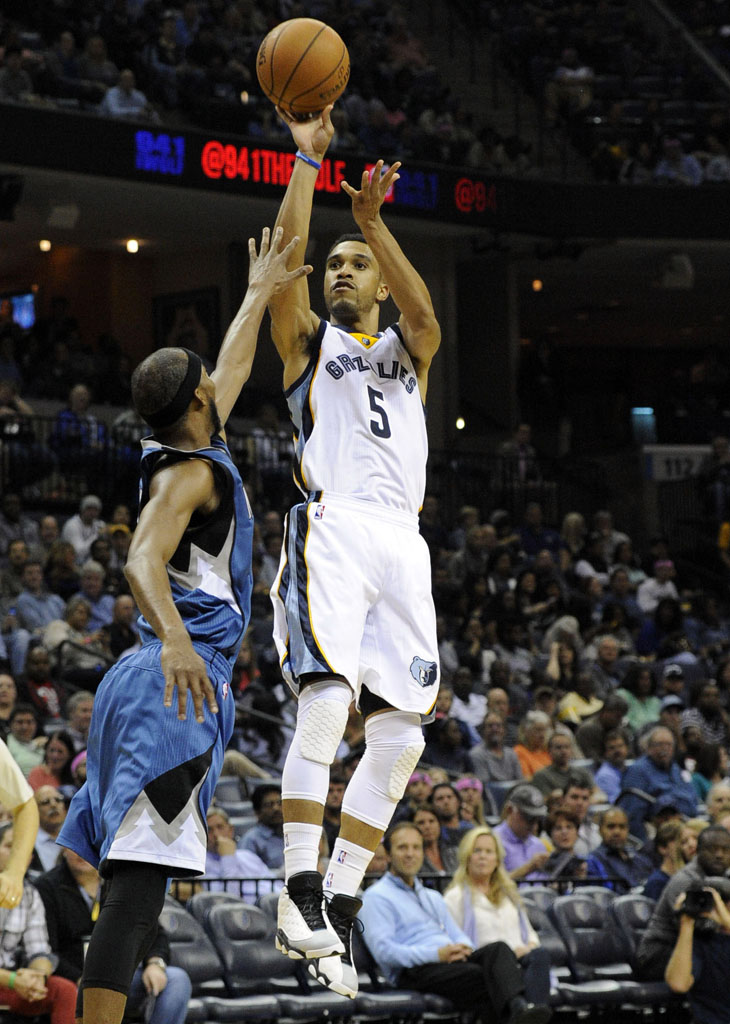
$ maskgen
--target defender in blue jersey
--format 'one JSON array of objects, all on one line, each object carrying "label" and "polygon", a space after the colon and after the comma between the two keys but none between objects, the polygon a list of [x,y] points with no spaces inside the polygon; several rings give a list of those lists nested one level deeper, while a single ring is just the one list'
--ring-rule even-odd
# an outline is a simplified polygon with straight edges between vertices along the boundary
[{"label": "defender in blue jersey", "polygon": [[[253,239],[248,242],[251,261],[247,295],[224,340],[214,372],[210,377],[196,354],[180,348],[160,349],[138,366],[131,381],[134,405],[155,433],[143,442],[139,517],[125,571],[140,612],[141,649],[119,661],[106,675],[97,692],[88,744],[87,782],[74,798],[58,841],[98,867],[106,881],[102,907],[86,956],[82,984],[84,1024],[116,1024],[122,1020],[132,974],[155,936],[169,876],[204,874],[207,832],[206,814],[233,725],[234,710],[229,688],[232,669],[249,618],[253,519],[241,481],[225,442],[223,426],[250,372],[260,323],[269,298],[311,269],[285,270],[294,243],[278,252],[282,234],[278,231],[271,246],[266,228],[258,257]],[[189,693],[195,714],[187,715]]]}]

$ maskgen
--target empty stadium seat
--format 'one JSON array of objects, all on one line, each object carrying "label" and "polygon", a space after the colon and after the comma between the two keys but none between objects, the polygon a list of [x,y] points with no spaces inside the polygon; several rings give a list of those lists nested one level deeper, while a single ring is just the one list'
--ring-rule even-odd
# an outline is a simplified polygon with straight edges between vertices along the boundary
[{"label": "empty stadium seat", "polygon": [[618,927],[607,927],[608,920],[606,910],[592,897],[581,892],[558,897],[550,907],[548,913],[565,945],[573,979],[580,982],[602,978],[623,979],[632,977],[632,970],[628,962],[628,948]]},{"label": "empty stadium seat", "polygon": [[230,818],[247,818],[255,816],[251,800],[227,801],[220,801],[216,800],[216,805],[226,812]]},{"label": "empty stadium seat", "polygon": [[565,944],[572,976],[571,982],[560,983],[560,991],[568,1005],[630,1005],[635,1006],[660,1005],[671,1001],[671,995],[664,983],[635,981],[630,961],[631,953],[629,944],[609,913],[589,896],[573,894],[558,898],[550,909],[549,915]]},{"label": "empty stadium seat", "polygon": [[214,798],[216,803],[231,802],[240,802],[244,797],[238,776],[229,776],[221,775],[215,787]]},{"label": "empty stadium seat", "polygon": [[171,963],[185,970],[191,979],[194,996],[213,995],[225,995],[226,991],[223,979],[223,973],[221,961],[213,945],[198,921],[181,906],[168,898],[165,902],[160,919],[169,939]]},{"label": "empty stadium seat", "polygon": [[317,985],[317,987],[305,994],[301,993],[277,993],[277,999],[282,1016],[298,1022],[311,1022],[311,1024],[320,1024],[324,1021],[346,1020],[354,1016],[357,1008],[355,1000],[337,994]]},{"label": "empty stadium seat", "polygon": [[605,886],[598,884],[592,885],[581,885],[576,891],[576,895],[586,896],[590,897],[603,908],[607,908],[615,899],[616,895],[615,891]]},{"label": "empty stadium seat", "polygon": [[202,927],[206,928],[207,917],[211,908],[222,903],[240,903],[244,902],[238,895],[225,891],[210,891],[206,890],[195,894],[189,899],[186,905],[186,909]]},{"label": "empty stadium seat", "polygon": [[525,900],[525,909],[531,925],[537,934],[541,944],[547,951],[550,958],[551,967],[556,977],[569,980],[571,974],[569,966],[568,955],[563,940],[550,919],[547,910],[534,903]]},{"label": "empty stadium seat", "polygon": [[[225,987],[223,965],[212,943],[198,920],[184,908],[167,898],[160,918],[169,940],[171,963],[185,970],[192,981],[194,997],[189,1001],[186,1024],[202,1024],[207,1021],[222,1024],[245,1024],[249,1021],[266,1022],[278,1020],[281,1015],[279,1004],[274,996],[261,993],[251,993],[242,998],[230,998]],[[222,894],[200,894],[205,895],[226,895]]]},{"label": "empty stadium seat", "polygon": [[205,918],[205,929],[221,960],[226,988],[229,995],[238,996],[254,993],[259,994],[306,992],[310,990],[303,962],[290,959],[276,950],[274,941],[275,927],[270,918],[260,909],[237,900],[218,903],[210,908]]},{"label": "empty stadium seat", "polygon": [[557,898],[557,891],[547,886],[534,885],[529,888],[525,888],[520,894],[525,903],[531,903],[536,905],[543,910],[547,910]]},{"label": "empty stadium seat", "polygon": [[634,893],[616,897],[610,905],[610,914],[623,936],[628,948],[630,962],[635,966],[635,958],[640,939],[647,926],[656,906],[655,901],[646,896]]},{"label": "empty stadium seat", "polygon": [[279,892],[269,892],[258,897],[256,901],[256,906],[260,908],[274,923],[277,919]]}]

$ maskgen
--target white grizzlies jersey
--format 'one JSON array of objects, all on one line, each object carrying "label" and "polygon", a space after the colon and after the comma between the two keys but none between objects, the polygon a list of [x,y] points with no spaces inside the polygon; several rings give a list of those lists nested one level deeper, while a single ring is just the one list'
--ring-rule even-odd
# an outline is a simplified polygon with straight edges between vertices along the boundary
[{"label": "white grizzlies jersey", "polygon": [[417,515],[423,500],[428,449],[424,410],[413,365],[397,324],[374,336],[352,333],[323,321],[312,341],[312,355],[306,370],[285,393],[294,427],[295,451],[294,478],[305,496],[329,492],[361,499]]}]

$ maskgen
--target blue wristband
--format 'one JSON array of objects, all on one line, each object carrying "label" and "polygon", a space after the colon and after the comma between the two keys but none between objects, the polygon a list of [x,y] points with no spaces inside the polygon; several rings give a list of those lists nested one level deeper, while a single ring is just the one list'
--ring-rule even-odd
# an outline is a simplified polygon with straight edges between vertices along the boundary
[{"label": "blue wristband", "polygon": [[296,157],[311,166],[319,170],[321,167],[321,163],[320,163],[306,155],[299,150],[296,151]]}]

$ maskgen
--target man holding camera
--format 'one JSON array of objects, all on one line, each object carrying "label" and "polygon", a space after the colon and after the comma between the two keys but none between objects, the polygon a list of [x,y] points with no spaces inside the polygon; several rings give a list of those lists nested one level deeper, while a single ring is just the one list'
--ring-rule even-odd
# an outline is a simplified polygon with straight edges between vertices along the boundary
[{"label": "man holding camera", "polygon": [[730,963],[730,881],[722,877],[708,877],[704,886],[697,884],[678,897],[674,910],[679,913],[679,932],[665,972],[665,980],[674,993],[688,994],[695,1024],[723,1024],[728,1020],[726,986]]},{"label": "man holding camera", "polygon": [[707,884],[707,879],[725,875],[730,867],[730,832],[721,826],[710,826],[699,835],[696,855],[686,866],[675,874],[666,885],[642,938],[637,953],[637,973],[642,980],[662,980],[665,976],[665,971],[677,938],[678,925],[675,908],[679,896],[691,889],[701,888]]}]

